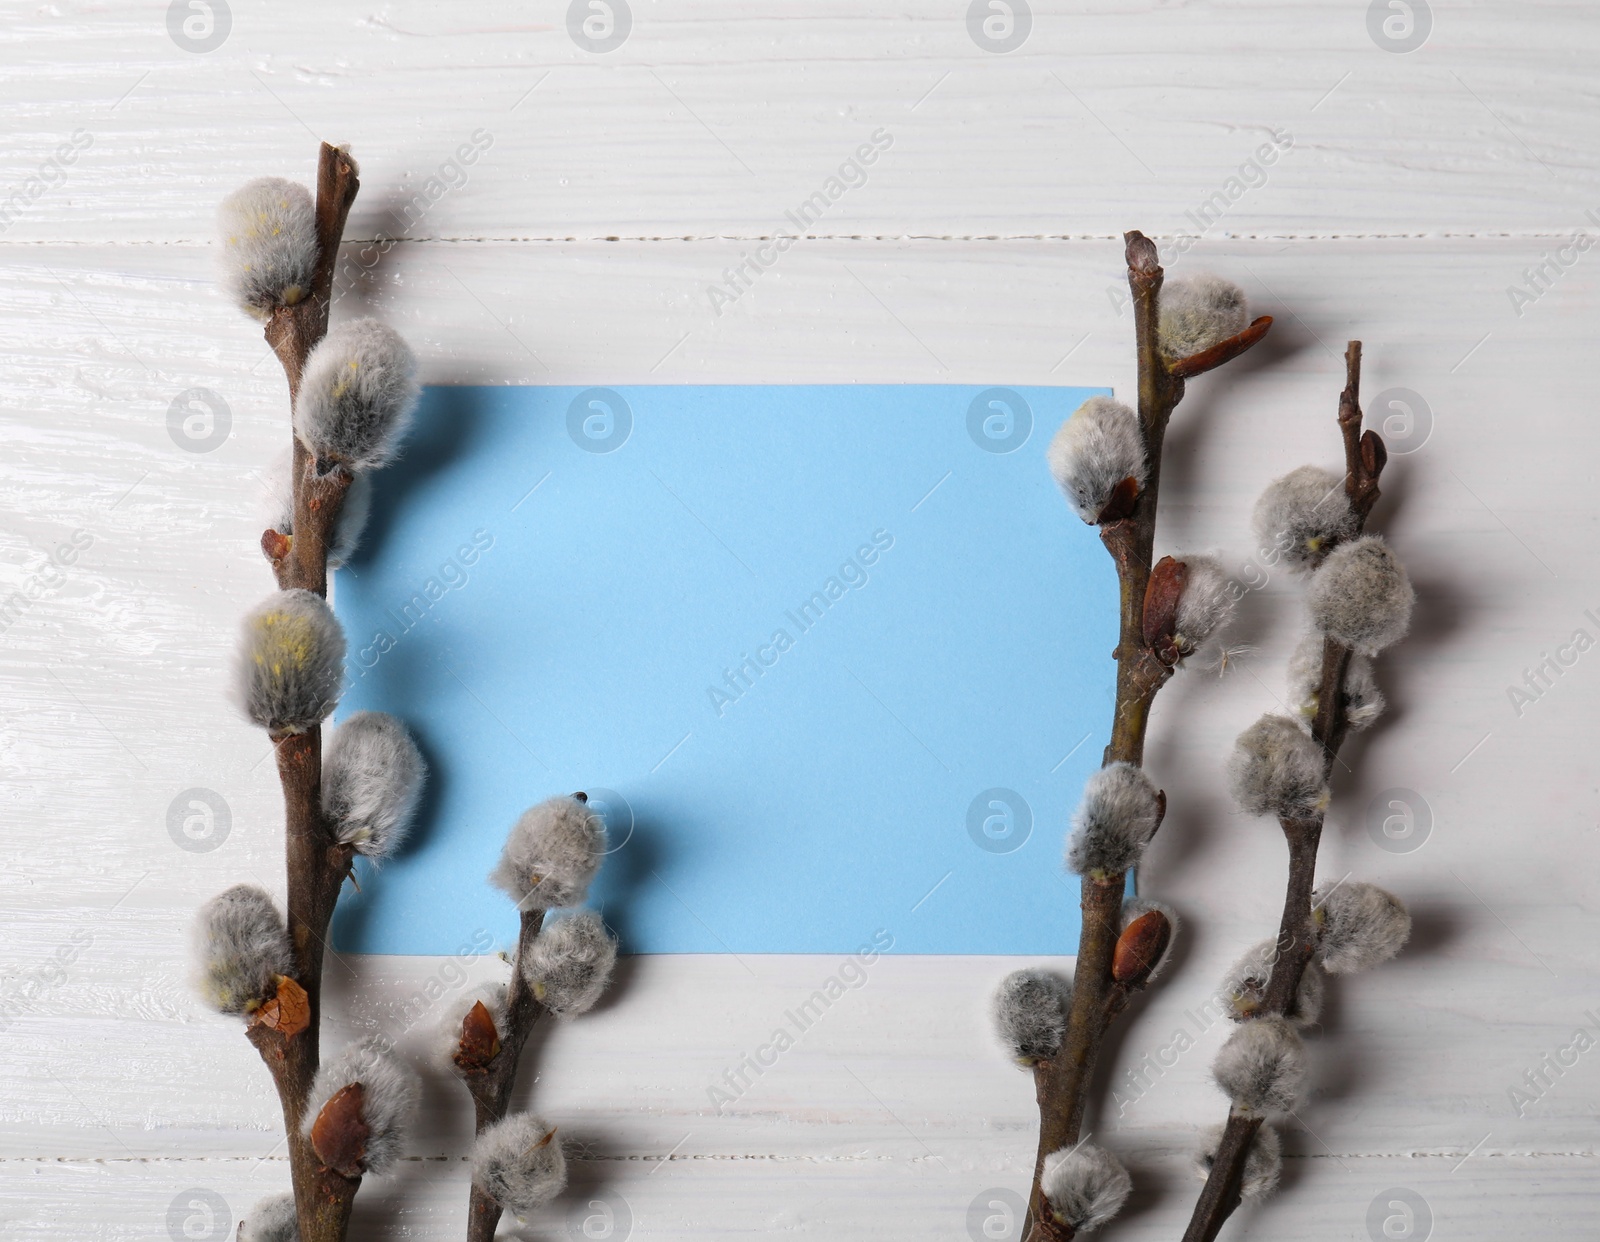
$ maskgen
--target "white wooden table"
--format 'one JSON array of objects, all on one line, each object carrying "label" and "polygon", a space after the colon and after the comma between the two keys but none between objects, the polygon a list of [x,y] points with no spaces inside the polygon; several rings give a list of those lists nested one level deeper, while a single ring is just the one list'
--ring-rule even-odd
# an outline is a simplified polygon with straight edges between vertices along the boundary
[{"label": "white wooden table", "polygon": [[[236,617],[266,591],[255,472],[285,440],[284,382],[258,334],[217,293],[208,253],[215,202],[249,175],[311,176],[317,140],[350,141],[363,166],[349,257],[370,269],[353,290],[418,345],[428,382],[1132,382],[1130,319],[1117,308],[1123,229],[1196,234],[1171,271],[1205,266],[1237,278],[1278,326],[1250,359],[1193,385],[1170,442],[1162,544],[1249,555],[1248,508],[1264,481],[1306,460],[1337,464],[1333,417],[1346,338],[1367,342],[1366,390],[1420,393],[1432,423],[1391,465],[1378,515],[1422,592],[1416,633],[1381,670],[1394,710],[1338,782],[1322,870],[1384,882],[1411,904],[1417,933],[1399,961],[1336,986],[1314,1046],[1316,1093],[1289,1130],[1283,1193],[1229,1225],[1229,1237],[1367,1239],[1369,1206],[1413,1191],[1438,1239],[1595,1236],[1600,1050],[1534,1087],[1524,1076],[1600,1025],[1595,655],[1582,655],[1519,713],[1507,691],[1580,629],[1600,638],[1592,358],[1600,328],[1600,254],[1560,249],[1600,216],[1595,117],[1600,18],[1588,4],[1438,2],[1423,46],[1403,55],[1370,36],[1365,2],[1041,3],[1020,48],[990,53],[969,35],[965,3],[634,1],[628,36],[610,52],[580,48],[559,0],[465,5],[238,0],[215,50],[186,52],[170,34],[165,1],[1,3],[0,228],[4,527],[0,648],[0,762],[8,859],[0,883],[0,1236],[19,1239],[166,1238],[173,1204],[193,1237],[218,1237],[182,1205],[206,1199],[231,1218],[287,1182],[276,1099],[251,1047],[186,990],[185,931],[200,899],[247,875],[281,892],[280,796],[264,742],[223,701]],[[565,1211],[610,1196],[640,1237],[968,1238],[968,1207],[992,1188],[1025,1189],[1036,1121],[1030,1082],[993,1045],[984,1007],[1008,959],[891,957],[735,1105],[716,1113],[706,1090],[835,967],[822,957],[714,958],[634,958],[604,1011],[543,1038],[526,1098],[584,1144],[572,1193],[525,1237],[566,1237]],[[1229,960],[1275,925],[1285,859],[1275,828],[1231,812],[1218,771],[1235,732],[1273,704],[1296,627],[1297,592],[1276,579],[1249,597],[1240,631],[1258,650],[1222,682],[1187,675],[1162,695],[1147,758],[1174,804],[1142,881],[1189,917],[1177,967],[1114,1037],[1095,1132],[1127,1159],[1138,1187],[1115,1237],[1176,1238],[1196,1191],[1185,1161],[1194,1130],[1224,1113],[1206,1072],[1220,1029],[1151,1074]],[[462,1235],[468,1114],[458,1088],[433,1076],[411,1161],[362,1190],[355,1237],[448,1239]],[[333,1034],[381,1028],[448,960],[351,957],[330,965]],[[719,314],[708,291],[878,130],[893,143],[795,246]],[[209,853],[177,849],[166,828],[168,804],[191,786],[217,791],[231,809],[232,834]],[[185,451],[167,431],[173,397],[197,386],[225,395],[232,425],[212,451]],[[1369,805],[1398,787],[1432,818],[1421,849],[1388,852],[1367,831]],[[1293,143],[1272,168],[1228,182],[1274,133]]]}]

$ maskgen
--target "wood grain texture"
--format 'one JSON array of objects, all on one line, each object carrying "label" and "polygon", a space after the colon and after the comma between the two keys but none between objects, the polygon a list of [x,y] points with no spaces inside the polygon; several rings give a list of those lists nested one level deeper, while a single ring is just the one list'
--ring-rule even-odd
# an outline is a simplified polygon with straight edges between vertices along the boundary
[{"label": "wood grain texture", "polygon": [[1600,201],[1600,159],[1587,135],[1600,30],[1583,4],[1437,5],[1431,38],[1408,55],[1383,51],[1367,33],[1366,6],[1353,0],[1199,4],[1091,0],[1061,12],[1036,3],[1032,34],[1017,52],[995,56],[974,44],[959,0],[864,7],[846,0],[789,0],[753,9],[719,0],[634,4],[632,34],[615,52],[586,53],[567,34],[564,4],[479,3],[466,14],[420,0],[379,4],[235,3],[230,37],[210,54],[184,53],[167,35],[164,2],[65,4],[15,12],[1,37],[10,69],[0,90],[12,122],[0,138],[2,161],[18,183],[64,138],[82,129],[94,139],[64,185],[35,201],[7,238],[136,241],[209,238],[212,204],[244,177],[299,169],[306,140],[352,141],[362,157],[365,192],[352,227],[399,233],[392,215],[480,129],[493,141],[462,187],[436,202],[411,235],[457,238],[768,235],[880,126],[895,142],[867,180],[831,206],[818,233],[899,236],[1120,235],[1134,216],[1147,233],[1173,233],[1277,129],[1294,136],[1294,151],[1225,213],[1220,232],[1271,235],[1570,233]]},{"label": "wood grain texture", "polygon": [[[859,13],[858,6],[637,6],[635,35],[608,60],[574,50],[559,5],[475,9],[471,23],[431,6],[237,5],[232,40],[207,58],[175,53],[158,4],[8,12],[4,168],[18,183],[78,124],[96,134],[79,165],[0,236],[1,600],[24,593],[0,634],[0,772],[12,858],[0,879],[0,1237],[163,1238],[173,1199],[196,1188],[220,1194],[232,1217],[288,1182],[271,1085],[235,1024],[204,1014],[185,986],[186,925],[201,899],[242,878],[281,894],[281,809],[267,743],[223,698],[236,623],[272,584],[258,551],[260,471],[287,435],[282,379],[258,333],[215,290],[205,238],[216,199],[247,174],[310,174],[314,130],[358,143],[368,231],[479,124],[496,139],[470,178],[370,266],[352,245],[338,317],[370,308],[408,333],[432,383],[837,382],[1132,383],[1131,326],[1117,307],[1121,228],[1171,229],[1273,123],[1297,137],[1283,168],[1177,262],[1235,275],[1277,326],[1260,350],[1192,386],[1170,433],[1159,552],[1217,548],[1250,584],[1248,510],[1264,482],[1300,462],[1340,460],[1333,419],[1347,337],[1366,341],[1365,396],[1404,386],[1427,400],[1432,435],[1391,463],[1375,521],[1406,559],[1421,594],[1416,634],[1381,666],[1391,716],[1347,748],[1323,849],[1323,873],[1372,879],[1404,895],[1418,919],[1412,948],[1378,973],[1336,983],[1314,1047],[1315,1095],[1289,1128],[1285,1194],[1231,1224],[1225,1237],[1361,1238],[1378,1192],[1406,1186],[1431,1205],[1435,1237],[1588,1236],[1596,1230],[1593,1051],[1538,1088],[1523,1078],[1600,1015],[1595,656],[1585,653],[1518,715],[1506,690],[1582,628],[1600,638],[1593,490],[1600,447],[1585,359],[1600,329],[1596,259],[1582,256],[1518,316],[1507,293],[1596,198],[1588,71],[1600,23],[1580,5],[1437,8],[1431,42],[1405,58],[1374,49],[1359,4],[1097,5],[1045,16],[1019,54],[979,56],[954,6]],[[809,957],[628,959],[603,1009],[538,1037],[539,1076],[520,1092],[582,1146],[574,1190],[524,1236],[562,1237],[567,1212],[606,1192],[627,1200],[637,1236],[967,1237],[967,1207],[994,1186],[1025,1191],[1034,1120],[1028,1076],[1007,1066],[985,1025],[987,993],[1013,960],[889,957],[720,1114],[707,1093],[838,965]],[[1173,802],[1141,884],[1188,916],[1173,967],[1114,1038],[1096,1136],[1127,1157],[1138,1187],[1119,1237],[1176,1237],[1196,1187],[1184,1164],[1194,1131],[1225,1112],[1206,1070],[1222,1029],[1194,1016],[1227,963],[1272,929],[1285,858],[1275,827],[1231,812],[1219,772],[1234,734],[1276,701],[1298,622],[1298,588],[1275,577],[1247,594],[1239,634],[1255,648],[1225,680],[1183,673],[1158,702],[1146,759]],[[360,1237],[460,1237],[470,1116],[460,1089],[432,1072],[414,1159],[362,1192]],[[400,1046],[420,1059],[432,1005],[411,998],[504,970],[495,960],[339,958],[328,965],[329,1040],[413,1021]],[[889,160],[839,202],[825,237],[793,248],[718,316],[706,290],[878,124],[896,134]],[[1410,789],[1432,810],[1432,837],[1412,854],[1379,850],[1366,825],[1375,797]],[[195,386],[223,396],[232,425],[214,451],[186,452],[167,431],[170,403]],[[232,828],[214,850],[181,850],[168,834],[168,806],[194,786],[222,796]],[[1051,75],[1063,76],[1113,133],[1077,106]]]}]

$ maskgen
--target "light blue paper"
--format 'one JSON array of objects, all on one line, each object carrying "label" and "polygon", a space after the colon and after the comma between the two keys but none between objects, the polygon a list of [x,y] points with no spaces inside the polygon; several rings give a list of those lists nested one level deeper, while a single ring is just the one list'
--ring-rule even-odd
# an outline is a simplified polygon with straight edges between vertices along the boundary
[{"label": "light blue paper", "polygon": [[900,953],[1064,954],[1076,951],[1078,883],[1061,869],[1063,835],[1086,776],[1099,762],[1112,706],[1117,580],[1095,531],[1072,514],[1043,460],[1050,435],[1085,398],[1108,389],[944,386],[651,386],[610,389],[457,387],[428,389],[402,461],[377,476],[374,516],[363,551],[336,576],[335,605],[350,638],[350,686],[339,711],[393,711],[414,729],[432,772],[412,842],[341,901],[333,935],[343,951],[407,954],[479,952],[515,936],[515,909],[485,879],[517,814],[549,795],[585,789],[604,804],[614,847],[590,896],[630,952],[847,953],[884,931]]}]

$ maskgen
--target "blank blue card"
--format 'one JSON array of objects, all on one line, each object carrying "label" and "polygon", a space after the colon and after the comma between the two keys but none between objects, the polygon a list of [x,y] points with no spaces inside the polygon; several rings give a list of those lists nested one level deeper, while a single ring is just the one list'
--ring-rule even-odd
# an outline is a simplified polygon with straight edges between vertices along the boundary
[{"label": "blank blue card", "polygon": [[484,880],[519,812],[549,795],[585,789],[606,817],[613,847],[590,896],[630,953],[847,953],[885,932],[897,953],[1071,954],[1078,934],[1078,885],[1060,866],[1064,833],[1086,776],[1099,762],[1111,713],[1118,590],[1110,557],[1059,495],[1043,460],[1052,433],[1095,388],[947,386],[448,387],[428,389],[401,461],[377,476],[373,518],[362,552],[335,576],[335,605],[350,638],[349,686],[339,712],[391,711],[412,726],[432,771],[412,840],[340,903],[334,941],[347,952],[441,955],[509,943],[517,927],[513,904]]}]

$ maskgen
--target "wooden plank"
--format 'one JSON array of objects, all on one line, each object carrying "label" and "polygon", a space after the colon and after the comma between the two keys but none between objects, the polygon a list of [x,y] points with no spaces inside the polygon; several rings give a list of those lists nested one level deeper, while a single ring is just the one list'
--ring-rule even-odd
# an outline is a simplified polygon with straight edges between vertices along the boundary
[{"label": "wooden plank", "polygon": [[[976,1201],[986,1217],[993,1215],[995,1170],[980,1167],[920,1168],[896,1161],[857,1159],[799,1162],[726,1153],[712,1158],[676,1156],[667,1164],[604,1156],[573,1163],[574,1188],[517,1237],[580,1237],[584,1219],[599,1238],[610,1211],[617,1239],[655,1237],[733,1238],[780,1230],[798,1237],[865,1237],[886,1232],[968,1242],[968,1212]],[[1404,1227],[1403,1209],[1390,1208],[1396,1188],[1420,1196],[1425,1207],[1415,1221],[1432,1224],[1432,1238],[1503,1237],[1556,1220],[1582,1237],[1599,1223],[1592,1191],[1592,1159],[1474,1159],[1453,1172],[1450,1157],[1380,1157],[1355,1161],[1293,1154],[1286,1162],[1285,1192],[1263,1207],[1245,1210],[1227,1236],[1368,1239],[1367,1214],[1375,1201],[1396,1229]],[[6,1220],[22,1237],[107,1242],[165,1237],[168,1214],[203,1242],[220,1242],[229,1233],[205,1231],[246,1212],[260,1195],[280,1191],[287,1179],[282,1166],[206,1161],[144,1163],[66,1161],[35,1170],[33,1200]],[[353,1230],[365,1239],[460,1237],[465,1215],[465,1172],[458,1164],[421,1162],[362,1189]],[[1118,1227],[1119,1237],[1164,1238],[1179,1234],[1192,1184],[1178,1168],[1159,1168],[1141,1152],[1135,1170],[1139,1185]]]},{"label": "wooden plank", "polygon": [[[0,141],[7,193],[26,192],[6,242],[204,240],[217,199],[249,175],[310,176],[314,139],[353,142],[366,185],[350,235],[453,239],[772,236],[811,195],[823,192],[817,234],[881,236],[1114,236],[1127,227],[1245,236],[1570,234],[1600,202],[1600,165],[1590,135],[1588,92],[1600,28],[1584,5],[1438,6],[1427,42],[1407,55],[1384,50],[1368,31],[1367,6],[1341,2],[1132,5],[1101,0],[1062,11],[1036,4],[1028,40],[1008,55],[982,51],[968,30],[965,4],[924,0],[866,11],[843,0],[748,7],[701,0],[665,6],[633,0],[631,34],[614,52],[585,52],[567,32],[563,5],[476,4],[469,15],[412,0],[368,10],[289,0],[266,9],[235,3],[228,37],[210,53],[184,52],[168,34],[163,5],[70,6],[17,14],[6,35],[8,71],[0,95],[12,119]],[[1270,169],[1245,165],[1277,133],[1293,142]],[[881,130],[877,163],[828,180]],[[59,178],[47,162],[75,134],[82,149]]]},{"label": "wooden plank", "polygon": [[[1352,334],[1368,341],[1367,394],[1402,385],[1426,396],[1433,434],[1395,464],[1379,516],[1423,590],[1417,635],[1382,668],[1394,710],[1341,780],[1323,868],[1391,885],[1418,914],[1416,944],[1390,968],[1340,983],[1313,1046],[1317,1092],[1294,1127],[1288,1191],[1249,1227],[1276,1236],[1361,1237],[1368,1204],[1389,1185],[1414,1186],[1457,1237],[1504,1237],[1509,1219],[1585,1237],[1597,1082],[1588,1056],[1536,1089],[1525,1076],[1569,1044],[1595,1004],[1592,670],[1580,659],[1518,715],[1506,692],[1597,607],[1589,495],[1596,444],[1579,357],[1596,333],[1595,277],[1580,262],[1518,318],[1504,290],[1537,255],[1525,239],[1491,241],[1207,242],[1181,261],[1237,275],[1278,327],[1258,356],[1193,385],[1172,441],[1164,547],[1219,547],[1246,581],[1249,504],[1266,479],[1309,458],[1331,464],[1339,347]],[[265,744],[223,701],[234,625],[271,582],[255,551],[256,471],[287,435],[281,381],[254,328],[215,295],[203,246],[8,246],[0,334],[9,365],[0,413],[7,450],[0,599],[44,576],[40,596],[0,636],[0,740],[14,861],[0,876],[1,996],[26,1000],[0,1036],[0,1212],[19,1236],[148,1237],[179,1190],[215,1187],[235,1210],[281,1182],[276,1107],[261,1069],[231,1023],[204,1015],[185,987],[185,926],[199,900],[241,878],[279,889],[278,796]],[[708,1091],[837,965],[822,958],[712,958],[659,958],[633,961],[604,1011],[551,1033],[526,1098],[601,1156],[579,1171],[626,1194],[642,1233],[694,1237],[783,1227],[843,1238],[907,1231],[959,1238],[974,1195],[1024,1183],[1033,1123],[1028,1080],[1005,1064],[984,1025],[987,991],[1011,963],[988,958],[887,959],[805,1041],[719,1115]],[[793,249],[718,317],[706,296],[740,242],[396,246],[336,313],[380,312],[412,335],[430,382],[904,381],[1130,383],[1128,321],[1116,312],[1119,248],[1111,242],[834,243]],[[1174,802],[1143,883],[1190,918],[1175,970],[1115,1042],[1097,1134],[1130,1159],[1140,1185],[1125,1233],[1170,1237],[1190,1193],[1181,1152],[1194,1128],[1222,1115],[1205,1070],[1219,1025],[1136,1091],[1229,961],[1272,926],[1283,859],[1271,827],[1230,813],[1219,770],[1235,732],[1272,705],[1297,622],[1297,587],[1276,577],[1247,596],[1240,637],[1259,648],[1222,682],[1185,674],[1158,707],[1149,760]],[[446,1238],[458,1231],[466,1118],[463,1097],[435,1073],[409,1172],[364,1200],[372,1233]],[[356,958],[330,969],[339,1033],[386,1030],[449,961]],[[1415,790],[1433,811],[1433,836],[1414,854],[1378,849],[1365,824],[1369,804],[1395,786]],[[181,849],[167,833],[169,805],[192,786],[220,792],[233,816],[229,837],[205,853]],[[186,452],[167,431],[171,401],[197,385],[225,396],[231,434],[212,452]],[[93,539],[57,577],[44,560],[80,529]],[[420,1024],[401,1045],[420,1054]]]}]

